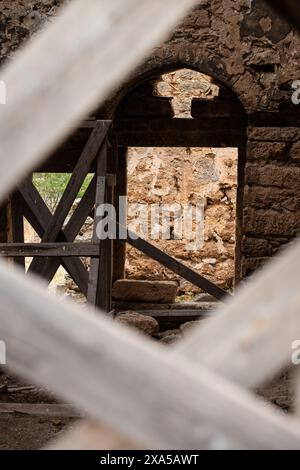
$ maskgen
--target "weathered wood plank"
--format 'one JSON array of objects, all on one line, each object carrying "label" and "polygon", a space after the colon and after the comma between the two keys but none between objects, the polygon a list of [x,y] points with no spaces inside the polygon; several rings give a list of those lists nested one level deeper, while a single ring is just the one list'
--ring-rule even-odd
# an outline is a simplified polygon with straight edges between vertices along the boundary
[{"label": "weathered wood plank", "polygon": [[198,2],[197,0],[164,1],[158,0],[147,1],[133,0],[76,0],[69,3],[59,17],[48,25],[42,33],[25,47],[16,59],[8,65],[1,75],[11,98],[10,105],[1,107],[0,124],[0,161],[2,169],[0,177],[0,200],[12,189],[24,176],[41,162],[71,131],[74,126],[112,91],[120,82],[168,32],[182,17],[187,10]]},{"label": "weathered wood plank", "polygon": [[[19,186],[19,190],[23,197],[26,203],[24,206],[24,213],[26,217],[41,238],[42,237],[52,215],[49,209],[33,184],[31,180],[26,180]],[[87,272],[80,259],[70,259],[66,258],[61,260],[52,260],[41,264],[38,271],[39,275],[50,282],[61,263],[85,295],[87,291]],[[90,206],[89,202],[93,191],[93,180],[90,185],[75,211],[71,219],[65,229],[67,234],[60,232],[58,238],[60,241],[72,241],[76,235],[72,236],[76,225],[77,233],[84,222],[84,213],[86,219]],[[72,232],[68,233],[67,227],[74,221],[74,226]],[[84,208],[85,212],[81,209]]]},{"label": "weathered wood plank", "polygon": [[[215,311],[209,322],[205,322],[201,328],[193,330],[187,338],[175,345],[170,351],[170,355],[185,357],[195,364],[203,364],[210,369],[239,384],[249,388],[254,388],[261,385],[271,378],[286,365],[291,363],[293,340],[298,339],[297,332],[300,328],[299,315],[300,298],[298,286],[300,273],[299,263],[300,251],[300,243],[298,246],[285,253],[277,260],[272,260],[272,264],[255,275],[249,284],[245,285],[227,305]],[[299,393],[299,374],[296,374],[296,389]],[[296,410],[300,410],[298,393],[296,399]]]},{"label": "weathered wood plank", "polygon": [[[299,420],[300,416],[300,381],[299,364],[296,365],[298,366],[294,367],[293,376],[293,381],[294,379],[293,387],[294,397],[293,410],[294,414],[298,417]],[[299,361],[299,353],[298,351],[297,358]],[[295,349],[294,348],[293,353],[295,353]],[[299,352],[299,347],[298,350]]]},{"label": "weathered wood plank", "polygon": [[[199,365],[195,365],[178,354],[163,353],[163,348],[118,325],[114,324],[103,316],[79,309],[67,302],[59,301],[47,295],[37,282],[16,272],[10,272],[0,263],[0,293],[1,299],[0,312],[1,334],[7,343],[8,363],[16,372],[40,383],[49,385],[58,393],[100,420],[113,426],[137,441],[141,441],[152,448],[214,448],[218,447],[265,448],[300,448],[300,428],[297,420],[283,415],[253,396]],[[298,247],[289,265],[288,277],[299,276]],[[242,301],[240,308],[246,307]],[[260,282],[260,290],[264,289]]]},{"label": "weathered wood plank", "polygon": [[204,277],[197,273],[174,258],[165,253],[161,250],[135,234],[128,230],[127,242],[132,246],[158,262],[164,266],[193,284],[207,292],[219,300],[223,300],[231,295]]},{"label": "weathered wood plank", "polygon": [[20,258],[37,256],[38,257],[58,257],[62,258],[71,257],[99,257],[99,245],[94,243],[69,243],[57,242],[55,243],[16,243],[0,244],[0,257],[13,257]]},{"label": "weathered wood plank", "polygon": [[300,30],[300,20],[299,5],[297,0],[267,0],[270,4],[272,8],[276,8],[280,13],[282,15],[291,23]]}]

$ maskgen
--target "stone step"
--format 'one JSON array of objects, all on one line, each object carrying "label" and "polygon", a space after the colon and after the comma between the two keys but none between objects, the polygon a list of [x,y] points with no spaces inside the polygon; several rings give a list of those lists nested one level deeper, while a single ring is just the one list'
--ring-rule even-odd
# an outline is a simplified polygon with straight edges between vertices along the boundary
[{"label": "stone step", "polygon": [[113,286],[112,295],[113,299],[119,301],[133,302],[150,303],[171,303],[175,302],[178,286],[176,282],[172,281],[159,281],[137,280],[122,279],[115,282]]}]

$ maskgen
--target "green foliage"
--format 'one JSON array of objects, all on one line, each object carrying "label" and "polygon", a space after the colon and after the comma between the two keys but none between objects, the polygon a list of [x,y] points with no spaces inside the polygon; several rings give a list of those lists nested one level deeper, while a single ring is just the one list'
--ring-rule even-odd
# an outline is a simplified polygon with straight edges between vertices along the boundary
[{"label": "green foliage", "polygon": [[[70,173],[34,173],[33,178],[33,182],[36,187],[52,212],[54,211],[70,179],[71,175]],[[91,180],[93,175],[89,174],[86,178],[76,198],[81,198],[88,186]]]}]

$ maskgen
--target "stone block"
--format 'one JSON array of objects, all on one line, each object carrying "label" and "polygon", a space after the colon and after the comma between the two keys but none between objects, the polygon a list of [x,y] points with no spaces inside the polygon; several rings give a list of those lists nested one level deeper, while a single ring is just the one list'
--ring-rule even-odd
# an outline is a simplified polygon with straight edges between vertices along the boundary
[{"label": "stone block", "polygon": [[300,176],[300,168],[296,167],[288,166],[283,166],[272,164],[260,165],[251,163],[247,163],[245,171],[245,178],[246,184],[264,186],[269,186],[283,188],[294,188],[296,191],[299,186]]}]

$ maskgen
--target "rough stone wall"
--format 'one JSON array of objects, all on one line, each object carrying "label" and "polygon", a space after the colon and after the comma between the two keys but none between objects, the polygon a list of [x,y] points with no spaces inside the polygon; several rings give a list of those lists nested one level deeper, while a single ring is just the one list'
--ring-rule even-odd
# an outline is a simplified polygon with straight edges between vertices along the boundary
[{"label": "rough stone wall", "polygon": [[[149,207],[154,204],[204,204],[204,243],[202,247],[195,245],[195,236],[192,248],[186,237],[181,240],[153,240],[152,243],[204,275],[224,288],[231,288],[234,280],[235,218],[236,204],[237,170],[237,149],[189,148],[130,148],[128,155],[128,179],[129,225],[134,230],[138,218],[149,227],[148,236],[151,240],[149,220],[151,216],[143,210],[140,214],[137,204],[144,204]],[[156,86],[158,95],[172,97],[172,104],[176,117],[186,118],[190,117],[191,101],[193,97],[212,97],[218,94],[218,87],[211,83],[210,77],[191,70],[183,69],[162,76]],[[180,294],[187,294],[199,290],[131,247],[127,247],[126,277],[140,279],[176,279],[180,284]],[[174,220],[169,224],[164,224],[164,230],[170,225],[174,226]],[[141,229],[137,223],[137,230]]]},{"label": "rough stone wall", "polygon": [[243,275],[248,275],[260,266],[282,246],[299,233],[300,229],[300,128],[250,128],[247,154],[248,160],[246,167],[246,181],[244,200],[244,229],[243,250],[244,256],[242,269]]},{"label": "rough stone wall", "polygon": [[[291,105],[291,81],[300,79],[300,36],[261,0],[208,0],[191,12],[163,45],[156,48],[151,56],[113,95],[106,105],[107,113],[112,113],[118,103],[133,85],[159,72],[186,66],[215,77],[223,81],[236,92],[251,119],[254,113],[281,111],[282,120],[275,123],[270,120],[262,126],[252,122],[246,157],[244,202],[240,193],[237,204],[244,206],[243,227],[241,231],[244,236],[242,247],[243,273],[249,273],[299,232],[300,207],[299,198],[299,121],[292,122],[292,115],[297,113],[296,106]],[[0,5],[0,62],[12,57],[16,49],[49,18],[53,16],[61,1],[47,0],[1,0]],[[244,178],[242,168],[240,176]]]}]

